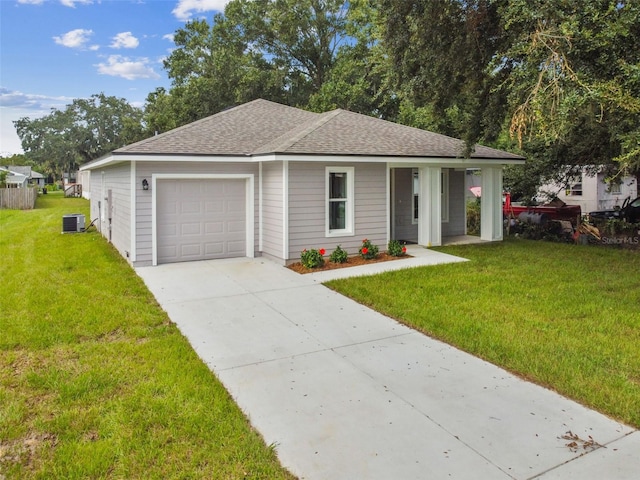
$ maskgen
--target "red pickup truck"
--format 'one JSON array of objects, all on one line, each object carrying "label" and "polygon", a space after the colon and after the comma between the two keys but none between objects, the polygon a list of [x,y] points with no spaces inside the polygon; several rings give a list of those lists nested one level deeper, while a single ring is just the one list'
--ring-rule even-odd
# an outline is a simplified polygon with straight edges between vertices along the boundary
[{"label": "red pickup truck", "polygon": [[[505,193],[503,197],[503,214],[505,218],[520,218],[521,220],[525,217],[533,217],[537,216],[537,220],[532,223],[543,223],[550,220],[564,220],[569,221],[575,224],[579,222],[582,213],[580,205],[568,205],[558,199],[556,199],[544,205],[532,206],[526,206],[512,203],[510,193]],[[520,214],[526,214],[522,217]]]}]

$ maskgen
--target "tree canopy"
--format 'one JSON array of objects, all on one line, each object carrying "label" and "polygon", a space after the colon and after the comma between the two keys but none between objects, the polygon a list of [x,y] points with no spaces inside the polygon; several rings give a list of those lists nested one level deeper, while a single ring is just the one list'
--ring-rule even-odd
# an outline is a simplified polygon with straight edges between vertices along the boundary
[{"label": "tree canopy", "polygon": [[29,159],[75,166],[145,135],[163,132],[258,97],[316,111],[343,108],[465,139],[469,155],[477,142],[522,153],[529,159],[525,168],[508,170],[506,179],[514,191],[531,196],[539,183],[568,174],[567,168],[589,165],[610,165],[612,176],[623,171],[640,176],[640,2],[628,0],[585,0],[581,2],[546,0],[230,0],[223,12],[209,20],[192,20],[175,32],[175,49],[163,63],[172,87],[148,93],[144,113],[115,98],[97,94],[38,120],[22,119],[15,123]]},{"label": "tree canopy", "polygon": [[89,99],[76,99],[63,110],[53,109],[49,115],[36,119],[22,118],[14,122],[19,137],[26,157],[45,172],[57,178],[62,178],[62,173],[74,171],[81,165],[99,157],[115,149],[138,140],[143,137],[142,111],[129,105],[126,100],[101,94],[92,95]]},{"label": "tree canopy", "polygon": [[612,0],[588,0],[572,2],[542,0],[520,1],[494,0],[378,0],[384,26],[384,40],[394,66],[395,81],[409,118],[445,132],[463,137],[470,146],[477,141],[521,148],[529,160],[525,172],[510,178],[522,192],[531,195],[539,182],[562,175],[566,167],[618,163],[618,170],[640,175],[640,6],[639,2]]}]

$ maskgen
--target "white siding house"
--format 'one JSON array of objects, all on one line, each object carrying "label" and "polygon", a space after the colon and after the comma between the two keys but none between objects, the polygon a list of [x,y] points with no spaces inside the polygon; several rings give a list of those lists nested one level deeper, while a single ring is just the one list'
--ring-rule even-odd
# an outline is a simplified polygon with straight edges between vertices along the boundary
[{"label": "white siding house", "polygon": [[635,199],[638,195],[638,185],[635,177],[629,176],[624,176],[612,182],[606,182],[606,175],[602,170],[592,166],[583,168],[581,172],[572,176],[566,185],[549,183],[540,188],[540,198],[546,198],[555,196],[569,205],[579,205],[583,213],[601,210],[610,210],[617,206],[621,206],[626,198]]},{"label": "white siding house", "polygon": [[263,100],[256,100],[120,149],[81,168],[81,172],[90,172],[91,211],[102,232],[134,266],[238,256],[267,256],[284,264],[298,260],[303,249],[323,248],[329,253],[339,244],[350,253],[356,253],[365,237],[383,249],[391,238],[428,246],[442,244],[448,236],[465,234],[465,171],[470,168],[480,169],[483,192],[491,201],[483,202],[482,240],[491,241],[502,240],[502,166],[523,163],[523,157],[478,145],[470,158],[462,158],[463,141],[342,110],[317,114]]}]

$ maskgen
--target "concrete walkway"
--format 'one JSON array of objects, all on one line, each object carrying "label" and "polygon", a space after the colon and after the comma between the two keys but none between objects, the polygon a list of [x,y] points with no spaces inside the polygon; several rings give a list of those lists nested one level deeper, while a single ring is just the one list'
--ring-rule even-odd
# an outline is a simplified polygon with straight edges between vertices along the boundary
[{"label": "concrete walkway", "polygon": [[[419,333],[331,291],[319,283],[336,276],[372,273],[383,270],[464,260],[412,246],[410,259],[301,276],[266,259],[238,259],[207,261],[137,268],[140,276],[201,357],[223,383],[268,444],[274,444],[282,464],[301,479],[544,479],[640,479],[640,433],[548,390],[522,380],[490,364]],[[575,448],[570,447],[569,436],[576,435]],[[592,439],[602,448],[588,447]]]}]

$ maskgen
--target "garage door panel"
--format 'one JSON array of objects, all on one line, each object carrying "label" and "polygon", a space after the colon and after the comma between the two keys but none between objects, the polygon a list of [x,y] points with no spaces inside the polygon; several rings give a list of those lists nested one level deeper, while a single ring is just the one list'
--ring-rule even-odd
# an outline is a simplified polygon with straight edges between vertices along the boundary
[{"label": "garage door panel", "polygon": [[156,187],[156,213],[158,262],[163,263],[243,256],[246,256],[246,181],[242,179],[173,179],[158,181]]},{"label": "garage door panel", "polygon": [[230,233],[240,233],[245,234],[246,222],[236,221],[229,221],[227,224],[227,232]]},{"label": "garage door panel", "polygon": [[225,208],[226,212],[231,214],[236,213],[244,212],[245,210],[245,203],[244,199],[243,199],[235,201],[233,200],[228,200],[225,205]]},{"label": "garage door panel", "polygon": [[199,214],[203,211],[201,202],[199,201],[188,200],[182,202],[180,212],[183,214]]},{"label": "garage door panel", "polygon": [[198,257],[202,255],[203,251],[202,245],[200,243],[194,244],[190,244],[182,244],[180,249],[180,253],[182,257],[191,258]]},{"label": "garage door panel", "polygon": [[224,234],[225,230],[224,225],[226,225],[222,222],[207,222],[205,225],[205,233],[208,234]]},{"label": "garage door panel", "polygon": [[212,242],[205,244],[205,254],[210,255],[222,255],[225,251],[225,245],[223,241],[219,241],[221,242]]},{"label": "garage door panel", "polygon": [[177,232],[177,226],[174,224],[167,224],[165,225],[158,225],[158,236],[176,236]]},{"label": "garage door panel", "polygon": [[202,225],[199,223],[193,222],[191,223],[182,223],[181,228],[181,234],[184,236],[188,236],[193,235],[200,236],[202,232]]},{"label": "garage door panel", "polygon": [[177,250],[175,246],[161,246],[163,247],[158,247],[158,257],[160,258],[169,257],[173,257],[177,256]]},{"label": "garage door panel", "polygon": [[243,256],[245,251],[245,242],[243,241],[230,241],[226,242],[226,247],[229,252],[237,254],[237,256]]},{"label": "garage door panel", "polygon": [[244,186],[241,182],[237,182],[233,183],[229,182],[224,184],[222,191],[224,195],[232,195],[236,196],[243,195],[245,191]]},{"label": "garage door panel", "polygon": [[216,213],[220,214],[224,213],[224,202],[223,200],[220,200],[216,201],[209,201],[205,202],[205,212],[208,213]]}]

